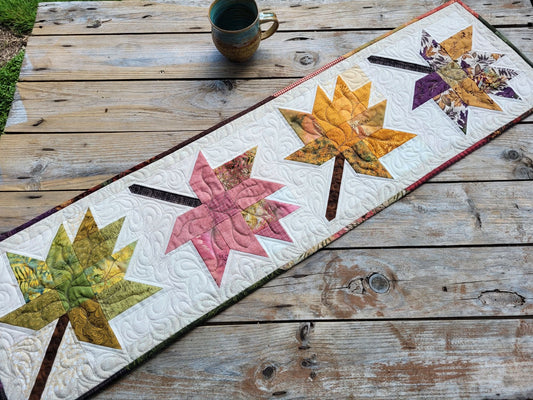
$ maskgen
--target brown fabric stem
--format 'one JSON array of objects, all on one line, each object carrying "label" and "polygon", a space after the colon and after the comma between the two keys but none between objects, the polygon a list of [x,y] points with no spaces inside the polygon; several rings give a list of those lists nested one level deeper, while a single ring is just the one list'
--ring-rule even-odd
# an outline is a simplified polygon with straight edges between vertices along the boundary
[{"label": "brown fabric stem", "polygon": [[45,386],[53,365],[60,345],[69,321],[68,315],[64,314],[59,319],[57,323],[53,334],[47,349],[35,382],[28,400],[39,400],[44,392]]},{"label": "brown fabric stem", "polygon": [[409,62],[394,59],[390,58],[372,55],[368,57],[368,61],[372,63],[396,68],[428,74],[433,72],[433,69],[428,66],[421,65]]},{"label": "brown fabric stem", "polygon": [[199,199],[188,196],[148,187],[138,184],[134,184],[129,187],[130,191],[135,194],[160,200],[176,204],[184,205],[190,207],[194,208],[199,206],[202,204]]},{"label": "brown fabric stem", "polygon": [[340,152],[335,158],[335,162],[332,177],[328,200],[326,212],[326,217],[329,222],[334,219],[336,215],[342,179],[344,164],[345,157]]}]

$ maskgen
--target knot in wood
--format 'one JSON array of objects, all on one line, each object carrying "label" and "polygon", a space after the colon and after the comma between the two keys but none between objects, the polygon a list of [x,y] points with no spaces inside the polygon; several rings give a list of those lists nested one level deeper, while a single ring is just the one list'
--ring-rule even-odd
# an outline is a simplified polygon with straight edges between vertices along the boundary
[{"label": "knot in wood", "polygon": [[529,167],[525,165],[519,165],[516,169],[515,167],[514,173],[515,177],[521,179],[533,179],[533,168]]},{"label": "knot in wood", "polygon": [[313,322],[305,322],[300,325],[299,333],[301,342],[302,341],[306,341],[311,332],[311,331],[314,326]]},{"label": "knot in wood", "polygon": [[86,22],[88,22],[86,26],[87,28],[91,28],[93,29],[98,28],[102,25],[102,21],[97,19],[97,20],[90,19]]},{"label": "knot in wood", "polygon": [[313,354],[311,357],[305,358],[301,361],[301,366],[304,368],[314,368],[318,365],[317,356],[316,354]]},{"label": "knot in wood", "polygon": [[316,64],[318,60],[318,54],[304,51],[297,51],[295,55],[294,60],[300,64],[306,66],[313,64]]},{"label": "knot in wood", "polygon": [[357,278],[353,279],[349,282],[347,287],[350,292],[356,294],[363,294],[365,293],[364,282],[363,278]]},{"label": "knot in wood", "polygon": [[274,377],[276,370],[275,366],[271,365],[267,365],[262,371],[262,373],[263,377],[267,380],[271,380]]},{"label": "knot in wood", "polygon": [[522,158],[522,153],[519,151],[512,149],[508,149],[503,152],[503,157],[508,160],[515,161],[516,161]]},{"label": "knot in wood", "polygon": [[314,327],[314,323],[312,322],[303,322],[305,323],[301,323],[298,331],[297,338],[299,340],[300,344],[298,348],[300,350],[307,350],[311,347],[309,344],[310,335]]},{"label": "knot in wood", "polygon": [[523,306],[526,302],[526,298],[518,293],[510,291],[504,291],[496,289],[489,291],[483,291],[478,297],[478,299],[483,305],[488,306],[513,307],[518,307]]}]

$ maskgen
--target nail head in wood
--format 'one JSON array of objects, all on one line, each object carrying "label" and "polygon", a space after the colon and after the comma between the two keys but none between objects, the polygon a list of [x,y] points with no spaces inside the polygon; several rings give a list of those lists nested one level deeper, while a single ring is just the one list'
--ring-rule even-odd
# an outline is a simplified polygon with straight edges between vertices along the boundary
[{"label": "nail head in wood", "polygon": [[379,273],[374,273],[369,277],[368,282],[370,287],[374,292],[382,294],[388,292],[390,285],[389,280],[383,275]]}]

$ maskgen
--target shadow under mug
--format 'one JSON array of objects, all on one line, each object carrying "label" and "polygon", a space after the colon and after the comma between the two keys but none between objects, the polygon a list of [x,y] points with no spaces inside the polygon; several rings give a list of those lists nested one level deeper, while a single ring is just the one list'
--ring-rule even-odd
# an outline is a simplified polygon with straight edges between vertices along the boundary
[{"label": "shadow under mug", "polygon": [[[259,12],[255,0],[215,0],[210,7],[208,16],[211,23],[212,39],[217,49],[227,58],[231,61],[238,62],[242,62],[250,59],[259,46],[260,41],[270,37],[277,29],[279,25],[276,15],[272,12]],[[269,22],[273,23],[267,31],[261,31],[260,25]]]}]

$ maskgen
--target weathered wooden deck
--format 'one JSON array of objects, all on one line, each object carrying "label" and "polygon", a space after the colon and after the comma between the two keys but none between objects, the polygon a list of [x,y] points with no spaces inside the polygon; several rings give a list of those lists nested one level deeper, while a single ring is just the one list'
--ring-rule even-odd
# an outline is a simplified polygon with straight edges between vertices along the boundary
[{"label": "weathered wooden deck", "polygon": [[[530,117],[325,249],[192,332],[99,395],[101,399],[206,398],[445,398],[492,399],[533,398],[533,125]],[[223,60],[210,41],[206,2],[187,0],[168,2],[130,0],[121,2],[47,3],[40,7],[6,134],[0,140],[0,232],[9,230],[86,189],[162,151],[257,102],[348,51],[442,3],[430,0],[398,1],[392,0],[339,2],[335,1],[263,0],[261,6],[277,12],[281,31],[265,42],[249,64],[235,65]],[[529,57],[533,56],[532,24],[533,10],[528,0],[465,1],[495,26]],[[369,287],[367,277],[376,271],[388,277],[390,290],[380,295]]]}]

